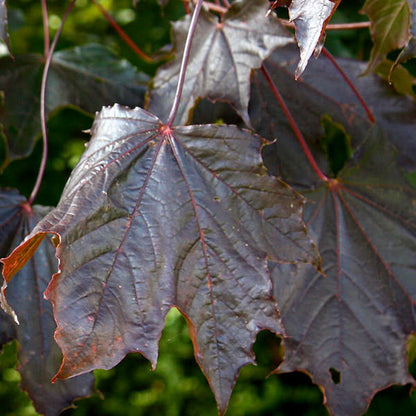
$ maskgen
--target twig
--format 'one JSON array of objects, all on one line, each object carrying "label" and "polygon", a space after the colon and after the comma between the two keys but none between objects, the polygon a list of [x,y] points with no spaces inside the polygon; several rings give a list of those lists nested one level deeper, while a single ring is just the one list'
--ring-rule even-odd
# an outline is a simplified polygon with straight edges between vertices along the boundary
[{"label": "twig", "polygon": [[206,1],[203,2],[204,7],[205,7],[209,10],[217,13],[224,14],[228,11],[228,8],[222,6],[218,4],[219,5]]},{"label": "twig", "polygon": [[309,147],[302,133],[296,123],[289,109],[282,96],[278,90],[275,84],[271,78],[269,73],[263,63],[261,70],[267,81],[274,95],[290,125],[298,141],[302,148],[304,153],[310,164],[312,168],[320,179],[325,182],[329,182],[330,180],[321,170],[318,165],[314,157],[311,152]]},{"label": "twig", "polygon": [[178,82],[173,104],[169,115],[166,124],[167,127],[171,127],[173,123],[176,116],[178,110],[183,89],[187,66],[188,64],[192,42],[196,27],[198,18],[203,2],[203,0],[198,0],[198,1],[194,10],[189,28],[185,45],[183,55],[180,71]]},{"label": "twig", "polygon": [[42,12],[43,19],[44,37],[44,57],[46,58],[49,54],[50,41],[49,30],[48,13],[46,0],[41,0]]},{"label": "twig", "polygon": [[48,143],[46,121],[46,84],[49,70],[55,48],[64,26],[64,24],[69,14],[76,2],[76,0],[72,0],[63,17],[59,28],[49,49],[44,68],[42,78],[40,97],[40,113],[42,134],[43,146],[43,151],[41,163],[38,174],[37,179],[32,192],[28,200],[28,204],[32,205],[36,197],[40,187],[45,171],[48,153]]},{"label": "twig", "polygon": [[[349,30],[362,29],[369,28],[371,24],[371,22],[367,21],[363,22],[344,23],[336,24],[328,24],[325,28],[326,31],[341,30]],[[282,24],[283,25],[290,28],[295,29],[295,24],[292,22],[285,19],[279,19],[279,20]]]},{"label": "twig", "polygon": [[149,63],[153,63],[155,61],[140,49],[135,43],[124,31],[113,18],[103,6],[95,0],[90,1],[95,4],[100,10],[103,15],[117,32],[120,36],[133,51],[145,61]]}]

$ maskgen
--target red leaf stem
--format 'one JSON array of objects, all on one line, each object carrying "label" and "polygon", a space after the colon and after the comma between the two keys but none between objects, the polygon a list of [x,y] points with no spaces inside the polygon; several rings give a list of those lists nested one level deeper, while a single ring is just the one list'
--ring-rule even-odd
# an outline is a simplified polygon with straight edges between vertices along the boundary
[{"label": "red leaf stem", "polygon": [[267,81],[275,97],[286,117],[288,121],[310,164],[313,169],[317,175],[322,181],[327,182],[331,180],[322,172],[310,150],[308,145],[302,133],[296,123],[291,113],[282,96],[278,90],[270,75],[264,65],[262,65],[261,70]]},{"label": "red leaf stem", "polygon": [[60,26],[48,51],[42,77],[40,97],[40,114],[42,134],[43,148],[42,158],[37,178],[31,194],[28,200],[28,204],[32,205],[36,197],[43,179],[47,161],[48,153],[48,143],[46,123],[46,106],[45,102],[46,94],[46,84],[49,70],[54,51],[58,40],[62,31],[67,18],[69,14],[76,2],[76,0],[72,0],[64,14]]},{"label": "red leaf stem", "polygon": [[[349,30],[364,29],[368,28],[371,26],[371,22],[367,21],[366,21],[361,22],[342,23],[334,24],[329,24],[325,27],[325,31],[345,30]],[[286,27],[293,29],[295,29],[295,24],[292,22],[285,19],[279,19],[280,23]]]},{"label": "red leaf stem", "polygon": [[41,0],[42,12],[43,19],[44,37],[44,54],[45,58],[47,58],[49,54],[50,39],[49,32],[48,13],[46,0]]},{"label": "red leaf stem", "polygon": [[351,80],[348,76],[343,70],[329,51],[324,47],[322,50],[323,55],[328,58],[338,71],[348,85],[356,96],[359,101],[367,114],[368,118],[371,123],[375,123],[375,118],[367,104]]},{"label": "red leaf stem", "polygon": [[113,18],[103,6],[95,0],[91,0],[99,9],[102,14],[116,31],[126,44],[139,56],[145,61],[149,63],[153,63],[155,61],[139,48],[135,43],[124,31]]},{"label": "red leaf stem", "polygon": [[189,59],[190,52],[192,44],[192,40],[195,32],[196,26],[201,8],[204,0],[198,0],[198,1],[194,10],[189,29],[184,49],[182,61],[179,76],[178,82],[173,104],[165,126],[171,127],[173,123],[176,116],[178,110],[183,89],[187,66]]}]

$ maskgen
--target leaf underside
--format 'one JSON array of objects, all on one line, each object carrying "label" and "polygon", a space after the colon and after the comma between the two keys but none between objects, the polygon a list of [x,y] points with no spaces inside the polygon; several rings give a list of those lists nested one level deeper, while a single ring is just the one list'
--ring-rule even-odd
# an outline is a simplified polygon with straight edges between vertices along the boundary
[{"label": "leaf underside", "polygon": [[[189,323],[196,357],[216,396],[220,413],[224,413],[239,370],[254,359],[251,348],[258,331],[266,328],[281,335],[282,330],[276,304],[272,297],[267,258],[282,262],[308,261],[318,263],[314,246],[306,234],[301,217],[303,199],[286,185],[267,175],[260,158],[261,139],[231,126],[208,125],[167,128],[153,115],[138,108],[133,110],[116,105],[111,108],[103,108],[93,125],[91,142],[66,186],[59,205],[40,222],[29,238],[18,250],[22,250],[41,234],[52,232],[59,236],[58,256],[60,273],[55,275],[46,292],[54,307],[54,315],[58,325],[55,337],[65,357],[57,377],[64,378],[99,368],[111,368],[129,352],[140,352],[156,366],[158,343],[166,315],[172,306],[178,307]],[[4,272],[7,277],[8,265],[17,263],[12,254],[5,262]]]},{"label": "leaf underside", "polygon": [[[91,395],[94,390],[94,379],[92,374],[87,374],[68,380],[60,380],[52,384],[51,379],[59,367],[62,357],[60,350],[52,337],[56,326],[52,314],[52,307],[50,303],[43,299],[43,293],[56,267],[56,261],[54,249],[49,241],[45,241],[29,262],[14,277],[7,290],[9,302],[19,317],[20,325],[14,324],[10,317],[2,312],[0,316],[0,347],[6,342],[16,339],[20,346],[18,354],[19,363],[18,370],[21,375],[21,388],[28,393],[37,411],[42,414],[49,416],[57,415],[64,409],[71,406],[74,399]],[[34,226],[49,210],[42,207],[34,207],[32,212],[25,204],[25,198],[13,190],[0,190],[0,203],[1,241],[8,243],[1,246],[0,256],[4,256],[9,250],[17,245],[31,231]]]}]

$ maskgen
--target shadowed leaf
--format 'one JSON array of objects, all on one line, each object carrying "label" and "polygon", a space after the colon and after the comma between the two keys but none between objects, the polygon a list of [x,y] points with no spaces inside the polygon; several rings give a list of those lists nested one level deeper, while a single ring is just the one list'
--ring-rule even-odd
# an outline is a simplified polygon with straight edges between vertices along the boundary
[{"label": "shadowed leaf", "polygon": [[324,388],[327,405],[333,415],[361,415],[376,392],[393,384],[415,383],[407,371],[406,344],[409,334],[416,330],[415,310],[416,286],[414,277],[416,246],[416,193],[402,177],[395,160],[395,153],[376,126],[370,132],[352,159],[341,172],[336,182],[304,192],[314,203],[308,204],[305,216],[309,229],[318,242],[323,261],[324,278],[306,265],[283,266],[279,264],[274,270],[275,291],[288,337],[285,341],[285,360],[278,371],[304,370],[311,374],[313,380]]},{"label": "shadowed leaf", "polygon": [[[365,137],[365,132],[370,125],[357,98],[334,67],[324,56],[310,63],[307,71],[300,82],[294,82],[292,75],[296,67],[297,51],[292,45],[278,50],[266,61],[266,65],[288,106],[293,114],[320,166],[328,174],[327,164],[318,142],[323,133],[320,121],[323,114],[329,114],[333,120],[342,124],[351,138],[353,146]],[[367,65],[359,60],[337,58],[337,61],[353,82],[371,109],[378,123],[388,134],[388,140],[399,150],[398,161],[400,167],[410,172],[416,170],[416,143],[414,131],[416,130],[416,104],[412,99],[398,94],[376,75],[370,74],[365,77],[360,76]],[[286,161],[291,151],[297,163],[289,164],[276,163],[266,164],[273,174],[282,176],[285,180],[297,185],[309,184],[317,180],[296,142],[293,133],[262,75],[256,72],[253,78],[250,107],[250,116],[258,133],[270,140],[278,139],[276,143],[264,149],[266,159],[273,158],[277,151],[282,152]],[[283,140],[288,135],[295,140]],[[303,169],[297,169],[300,163]],[[324,77],[325,84],[321,83]]]},{"label": "shadowed leaf", "polygon": [[[46,98],[46,110],[48,114],[62,106],[69,105],[77,106],[91,113],[100,110],[103,105],[113,104],[114,100],[126,105],[140,105],[143,100],[145,85],[144,76],[139,74],[127,61],[121,60],[107,49],[98,45],[88,45],[58,52],[54,56],[48,78]],[[6,163],[15,159],[27,156],[31,153],[36,139],[40,133],[40,122],[39,97],[44,58],[39,55],[28,55],[26,56],[16,56],[14,60],[7,58],[0,58],[0,88],[4,93],[4,107],[0,109],[0,120],[8,145],[8,159]]]},{"label": "shadowed leaf", "polygon": [[[60,380],[52,385],[51,380],[59,367],[62,355],[53,338],[54,331],[56,326],[52,314],[52,308],[50,303],[43,299],[43,293],[56,269],[56,260],[53,247],[49,241],[45,241],[26,265],[17,273],[7,289],[8,301],[19,317],[20,325],[14,324],[3,312],[0,316],[0,344],[15,339],[19,342],[20,347],[18,355],[19,364],[18,369],[21,375],[21,388],[27,392],[32,400],[37,411],[42,414],[49,416],[58,415],[63,409],[71,406],[74,399],[91,395],[93,391],[94,380],[92,375],[88,374],[69,380]],[[1,228],[1,239],[2,247],[8,246],[14,247],[22,241],[49,209],[38,207],[30,208],[23,197],[13,190],[1,190],[0,195],[0,221],[8,226]]]},{"label": "shadowed leaf", "polygon": [[[93,126],[91,142],[67,184],[59,204],[36,228],[20,249],[24,250],[35,237],[51,231],[61,238],[57,250],[60,271],[48,286],[47,297],[54,303],[54,314],[58,324],[56,339],[64,354],[64,360],[57,377],[65,378],[97,368],[112,368],[130,351],[141,352],[156,366],[158,343],[166,315],[172,306],[177,306],[188,321],[196,357],[216,396],[220,413],[224,413],[239,370],[254,359],[251,348],[258,331],[265,328],[282,334],[278,312],[271,294],[267,257],[283,262],[306,261],[317,262],[314,246],[306,235],[301,216],[303,200],[286,185],[267,175],[260,158],[261,138],[231,126],[210,125],[168,128],[155,116],[138,108],[132,110],[117,106],[102,109]],[[4,263],[14,262],[15,251]]]},{"label": "shadowed leaf", "polygon": [[[280,174],[283,179],[303,193],[311,202],[307,207],[304,218],[318,243],[323,262],[325,277],[306,265],[276,266],[273,273],[275,291],[287,335],[285,342],[286,357],[280,371],[306,370],[325,390],[327,404],[332,414],[358,415],[363,413],[375,392],[392,384],[403,384],[413,381],[407,372],[405,348],[408,335],[415,330],[414,307],[416,289],[414,277],[416,242],[416,192],[401,175],[394,149],[376,126],[367,134],[369,123],[362,119],[362,109],[352,94],[340,84],[340,76],[323,57],[311,66],[295,91],[290,77],[296,62],[293,51],[287,50],[285,54],[274,55],[265,63],[305,137],[312,152],[324,173],[331,174],[324,150],[319,144],[321,134],[316,121],[329,112],[332,119],[342,123],[351,140],[354,156],[331,182],[323,183],[312,170],[293,134],[289,129],[280,108],[266,89],[260,72],[254,75],[250,116],[256,129],[268,138],[277,137],[274,153],[268,151],[266,165]],[[388,140],[401,145],[402,158],[408,157],[408,168],[415,166],[410,153],[414,146],[415,107],[411,100],[383,89],[382,81],[373,76],[358,79],[357,87],[371,100],[376,118],[392,131]],[[364,64],[344,59],[340,63],[355,80]],[[321,82],[323,75],[326,81],[324,90]],[[308,119],[314,113],[315,124]]]},{"label": "shadowed leaf", "polygon": [[[216,16],[204,11],[201,13],[192,46],[189,64],[187,70],[184,89],[176,122],[186,124],[190,117],[190,112],[200,98],[207,98],[214,101],[226,101],[232,104],[246,123],[250,124],[247,112],[250,88],[250,75],[252,70],[260,67],[262,62],[271,52],[274,48],[293,42],[291,35],[280,25],[275,16],[265,19],[265,5],[264,0],[254,0],[250,1],[235,1],[225,15],[221,23]],[[159,70],[153,84],[153,89],[150,94],[149,110],[156,114],[163,120],[167,119],[176,89],[182,56],[180,52],[173,61]],[[174,24],[175,43],[177,51],[183,51],[190,20],[189,16]]]}]

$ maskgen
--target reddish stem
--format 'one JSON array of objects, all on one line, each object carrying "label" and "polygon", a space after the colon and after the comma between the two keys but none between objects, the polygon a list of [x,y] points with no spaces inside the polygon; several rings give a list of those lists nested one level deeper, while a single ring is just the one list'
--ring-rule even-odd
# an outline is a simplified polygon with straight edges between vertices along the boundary
[{"label": "reddish stem", "polygon": [[203,4],[208,10],[221,14],[225,14],[228,10],[229,9],[219,4],[218,5],[207,1],[204,1]]},{"label": "reddish stem", "polygon": [[298,141],[301,146],[303,151],[311,166],[317,175],[322,181],[327,182],[331,180],[322,172],[310,150],[308,145],[302,133],[296,123],[291,113],[282,96],[278,90],[270,75],[264,65],[262,65],[261,70],[267,81],[274,95],[290,125]]},{"label": "reddish stem", "polygon": [[335,67],[348,85],[356,96],[366,113],[370,122],[375,123],[376,122],[375,118],[370,109],[361,95],[350,79],[337,62],[330,52],[324,47],[322,50],[323,55],[326,56]]},{"label": "reddish stem", "polygon": [[38,174],[37,179],[32,192],[28,200],[28,204],[32,205],[36,197],[40,187],[45,171],[48,154],[48,145],[46,121],[46,84],[49,70],[53,54],[58,40],[62,31],[65,22],[69,14],[76,2],[76,0],[72,0],[65,13],[62,19],[60,26],[48,51],[42,77],[40,97],[40,112],[43,147],[43,151],[41,163]]},{"label": "reddish stem", "polygon": [[189,2],[188,0],[184,0],[183,2],[185,10],[186,15],[187,14],[191,14],[190,8],[189,6]]},{"label": "reddish stem", "polygon": [[43,19],[44,37],[44,56],[46,59],[49,54],[50,39],[49,32],[48,13],[46,0],[41,0],[42,12]]},{"label": "reddish stem", "polygon": [[193,37],[195,32],[198,18],[200,11],[202,6],[203,0],[198,0],[195,8],[193,13],[190,25],[188,32],[183,54],[181,66],[179,76],[178,82],[173,104],[165,126],[170,127],[172,126],[178,110],[183,89],[187,66],[188,64]]},{"label": "reddish stem", "polygon": [[124,41],[133,51],[145,61],[149,63],[154,63],[153,59],[141,50],[135,43],[124,31],[107,11],[102,5],[95,0],[91,0],[100,10],[103,15]]},{"label": "reddish stem", "polygon": [[[325,31],[346,30],[352,30],[369,28],[371,26],[371,22],[367,21],[362,22],[343,23],[335,24],[329,24],[325,26]],[[292,22],[285,19],[279,19],[279,20],[282,24],[283,25],[292,29],[295,29],[295,24]],[[268,10],[271,11],[271,9]]]}]

